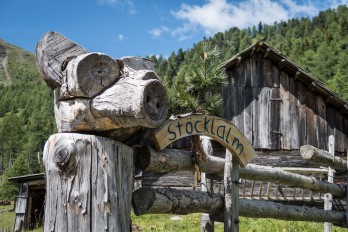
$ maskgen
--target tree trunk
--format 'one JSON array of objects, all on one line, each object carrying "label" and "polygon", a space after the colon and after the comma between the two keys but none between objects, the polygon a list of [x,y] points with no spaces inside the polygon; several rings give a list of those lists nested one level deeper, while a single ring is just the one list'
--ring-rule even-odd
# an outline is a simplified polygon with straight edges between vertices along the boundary
[{"label": "tree trunk", "polygon": [[72,133],[53,134],[46,143],[44,151],[44,161],[46,172],[46,196],[45,219],[44,231],[102,231],[106,230],[111,231],[130,231],[131,198],[133,183],[133,153],[132,149],[125,145],[115,141],[101,137]]},{"label": "tree trunk", "polygon": [[[222,196],[218,194],[211,194],[203,192],[190,191],[186,190],[164,189],[140,188],[133,193],[132,205],[136,215],[149,214],[166,214],[170,213],[186,215],[185,214],[201,212],[208,213],[213,216],[214,220],[221,219],[223,218],[217,215],[223,215],[224,201]],[[270,201],[244,199],[240,199],[240,215],[245,217],[258,218],[272,218],[281,220],[298,221],[304,221],[323,222],[327,221],[336,224],[341,224],[345,222],[345,213],[343,212],[327,211],[311,207],[287,205]]]},{"label": "tree trunk", "polygon": [[310,145],[305,145],[300,148],[301,155],[304,159],[327,166],[329,166],[335,170],[337,172],[343,172],[347,171],[347,161],[344,160],[338,157],[335,157],[327,151],[316,148]]},{"label": "tree trunk", "polygon": [[[248,180],[252,180],[267,181],[275,183],[284,184],[293,187],[307,189],[324,193],[330,193],[336,196],[345,196],[346,192],[345,186],[326,182],[317,179],[313,177],[309,177],[281,170],[281,169],[250,164],[249,164],[244,168],[240,168],[240,178]],[[144,150],[138,151],[136,163],[137,167],[141,168],[147,172],[151,172],[155,173],[160,172],[169,172],[185,170],[188,171],[195,171],[192,161],[191,152],[187,151],[171,149],[165,149],[161,151],[156,151],[150,147],[148,147]],[[222,176],[224,171],[225,159],[207,155],[206,161],[199,162],[199,166],[200,170],[208,174],[217,174]]]}]

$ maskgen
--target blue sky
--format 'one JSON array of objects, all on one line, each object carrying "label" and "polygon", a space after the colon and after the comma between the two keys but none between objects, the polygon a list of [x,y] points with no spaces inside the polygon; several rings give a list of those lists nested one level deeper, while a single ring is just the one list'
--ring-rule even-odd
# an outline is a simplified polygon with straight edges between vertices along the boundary
[{"label": "blue sky", "polygon": [[157,55],[161,54],[166,57],[180,48],[187,50],[204,37],[209,37],[218,32],[222,32],[234,26],[241,28],[256,25],[261,21],[267,24],[272,24],[276,21],[285,20],[295,17],[311,17],[328,8],[335,8],[340,4],[348,4],[348,0],[302,0],[205,0],[122,0],[31,0],[0,0],[0,38],[34,53],[35,45],[46,31],[57,31],[78,43],[90,51],[106,53],[114,58],[125,56],[136,56]]}]

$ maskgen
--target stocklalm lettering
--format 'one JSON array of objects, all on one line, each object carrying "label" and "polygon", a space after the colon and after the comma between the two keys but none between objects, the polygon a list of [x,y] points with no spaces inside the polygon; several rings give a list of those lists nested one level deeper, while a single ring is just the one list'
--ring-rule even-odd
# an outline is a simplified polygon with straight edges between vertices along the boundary
[{"label": "stocklalm lettering", "polygon": [[[195,121],[191,121],[191,117],[187,117],[187,122],[177,121],[173,122],[168,125],[168,133],[170,137],[168,139],[172,141],[191,135],[209,135],[214,138],[217,138],[235,148],[236,153],[239,151],[238,155],[240,156],[243,154],[244,146],[239,140],[237,136],[233,135],[233,130],[231,126],[219,125],[215,122],[215,118],[209,119],[206,117],[203,118],[203,121],[199,120]],[[200,129],[200,124],[203,123],[203,128]]]}]

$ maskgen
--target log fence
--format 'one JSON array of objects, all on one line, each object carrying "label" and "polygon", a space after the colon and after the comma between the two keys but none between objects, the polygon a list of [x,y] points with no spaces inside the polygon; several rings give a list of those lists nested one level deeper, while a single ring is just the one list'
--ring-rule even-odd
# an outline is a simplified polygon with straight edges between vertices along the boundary
[{"label": "log fence", "polygon": [[[332,210],[323,210],[325,194],[330,194],[341,201],[347,197],[346,184],[329,183],[326,178],[331,175],[328,166],[335,167],[342,173],[347,171],[347,162],[338,157],[326,156],[328,152],[306,145],[301,148],[301,154],[304,159],[308,159],[326,166],[318,168],[272,167],[249,164],[239,169],[240,180],[237,184],[239,185],[238,211],[240,216],[259,218],[271,218],[284,220],[325,222],[346,228],[346,212],[337,206]],[[208,231],[204,226],[208,220],[210,228],[215,224],[211,220],[224,222],[225,231],[239,231],[238,213],[232,213],[233,209],[226,206],[226,178],[223,174],[226,166],[225,159],[208,155],[205,161],[198,164],[201,171],[205,173],[205,186],[215,186],[207,192],[201,192],[168,188],[164,189],[158,188],[140,188],[134,192],[132,205],[137,215],[171,213],[178,214],[199,213],[205,213],[205,222],[202,221],[202,231]],[[194,171],[194,167],[192,161],[191,152],[177,149],[165,149],[161,151],[157,151],[150,146],[137,151],[135,157],[139,160],[138,167],[147,172],[156,173],[176,172],[181,170]],[[150,200],[142,201],[144,195],[149,196]],[[235,199],[230,205],[237,204]]]}]

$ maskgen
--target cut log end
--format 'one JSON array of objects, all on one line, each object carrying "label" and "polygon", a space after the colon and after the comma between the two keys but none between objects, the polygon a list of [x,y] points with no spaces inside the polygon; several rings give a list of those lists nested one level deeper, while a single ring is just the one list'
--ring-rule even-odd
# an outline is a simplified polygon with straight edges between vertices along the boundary
[{"label": "cut log end", "polygon": [[309,160],[313,157],[314,153],[314,151],[313,146],[309,145],[303,145],[305,146],[301,146],[300,150],[301,156],[305,159]]},{"label": "cut log end", "polygon": [[168,109],[168,104],[167,102],[165,89],[162,84],[162,83],[156,80],[154,80],[149,82],[145,88],[144,93],[143,103],[145,107],[145,114],[148,119],[157,126],[158,126],[163,123],[166,117]]},{"label": "cut log end", "polygon": [[110,57],[104,54],[98,53],[89,53],[81,55],[70,61],[67,67],[68,90],[70,95],[75,96],[81,96],[91,98],[100,92],[107,87],[112,83],[119,77],[120,69],[118,63]]},{"label": "cut log end", "polygon": [[135,215],[137,215],[137,216],[145,214],[149,208],[151,208],[156,198],[156,194],[154,189],[148,188],[143,188],[136,190],[133,194],[132,202],[132,206],[134,210]]}]

